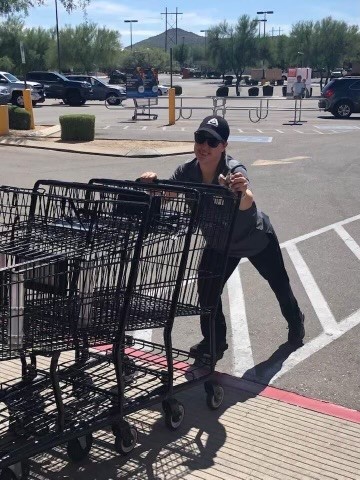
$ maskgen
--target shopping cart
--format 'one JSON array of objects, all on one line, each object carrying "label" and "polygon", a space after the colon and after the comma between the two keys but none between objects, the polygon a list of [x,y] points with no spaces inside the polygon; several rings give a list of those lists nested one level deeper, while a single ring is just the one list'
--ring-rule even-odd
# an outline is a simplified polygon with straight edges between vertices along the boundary
[{"label": "shopping cart", "polygon": [[[228,189],[220,186],[166,181],[151,183],[134,182],[105,179],[91,179],[90,184],[99,184],[149,192],[163,192],[164,198],[171,198],[173,189],[184,189],[185,199],[188,195],[187,188],[197,192],[197,206],[195,218],[192,228],[192,233],[175,310],[167,320],[171,328],[165,329],[165,335],[170,332],[175,317],[199,315],[207,315],[209,320],[212,347],[210,356],[196,357],[194,366],[189,368],[190,353],[176,348],[168,349],[169,341],[161,345],[134,339],[132,349],[126,352],[135,361],[137,368],[144,370],[153,368],[167,372],[170,377],[166,388],[159,391],[165,415],[166,424],[172,429],[178,428],[184,416],[184,407],[172,397],[175,392],[188,388],[199,382],[204,382],[208,406],[212,409],[218,408],[222,402],[224,394],[222,386],[211,378],[216,364],[215,351],[215,332],[214,315],[219,301],[228,249],[233,226],[238,211],[239,199]],[[125,411],[140,408],[145,396],[151,396],[151,387],[144,388],[138,381],[138,402],[133,387]],[[224,261],[214,269],[204,266],[203,255],[209,248],[221,255]],[[205,298],[199,299],[199,291],[204,288],[209,293]],[[129,330],[135,326],[126,325]]]},{"label": "shopping cart", "polygon": [[[66,253],[19,262],[1,269],[0,289],[4,294],[1,307],[0,359],[16,358],[21,352],[50,356],[50,365],[47,372],[38,370],[36,378],[13,378],[1,385],[0,396],[0,458],[1,478],[25,478],[28,469],[27,458],[61,443],[68,443],[68,451],[71,458],[79,458],[79,444],[87,449],[92,440],[91,432],[120,418],[108,396],[99,394],[91,401],[77,386],[74,369],[69,368],[63,381],[58,365],[60,353],[74,348],[82,342],[85,334],[87,347],[102,343],[120,342],[119,333],[119,320],[126,317],[132,287],[137,275],[137,263],[149,215],[149,203],[96,201],[97,211],[103,214],[92,231],[91,247],[81,250],[77,256],[70,250]],[[65,262],[66,268],[60,270],[54,267],[60,260]],[[101,234],[107,238],[106,243],[99,240]],[[59,286],[64,283],[65,274],[65,288]],[[94,246],[100,246],[98,251]]]}]

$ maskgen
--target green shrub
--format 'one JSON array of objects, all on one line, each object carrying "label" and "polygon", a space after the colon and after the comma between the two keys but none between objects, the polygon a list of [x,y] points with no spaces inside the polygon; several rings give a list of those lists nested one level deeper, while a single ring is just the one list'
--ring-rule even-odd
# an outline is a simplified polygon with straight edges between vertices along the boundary
[{"label": "green shrub", "polygon": [[66,141],[90,141],[94,140],[95,132],[95,116],[87,114],[71,114],[67,115],[63,115],[59,117],[60,124],[61,128],[61,140]]},{"label": "green shrub", "polygon": [[10,104],[8,108],[9,116],[9,128],[17,130],[30,130],[31,126],[31,116],[29,112],[23,108],[11,105]]},{"label": "green shrub", "polygon": [[175,91],[175,95],[181,95],[182,93],[182,86],[178,85],[174,85]]}]

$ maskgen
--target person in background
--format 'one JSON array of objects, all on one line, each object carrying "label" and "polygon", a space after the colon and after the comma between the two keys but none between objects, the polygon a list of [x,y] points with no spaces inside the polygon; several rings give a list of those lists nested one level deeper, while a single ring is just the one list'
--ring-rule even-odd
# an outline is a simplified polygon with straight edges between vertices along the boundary
[{"label": "person in background", "polygon": [[[179,166],[170,178],[176,181],[225,185],[241,197],[227,259],[222,254],[208,246],[204,250],[199,269],[210,270],[216,274],[227,263],[223,282],[220,286],[220,291],[243,257],[247,257],[260,274],[266,280],[276,296],[282,313],[288,325],[288,344],[292,349],[301,348],[305,334],[304,316],[292,291],[277,237],[268,217],[257,208],[245,166],[226,153],[227,142],[230,132],[229,126],[226,120],[219,116],[207,116],[201,123],[194,135],[194,148],[195,158]],[[226,337],[227,331],[226,323],[220,298],[215,317],[216,351],[217,360],[221,359],[228,346]],[[200,315],[201,330],[203,337],[200,342],[190,348],[191,356],[210,354],[210,327],[207,315]],[[199,302],[202,307],[206,307],[215,293],[219,291],[219,285],[207,285],[206,280],[199,278],[198,285]],[[140,176],[141,181],[150,182],[156,180],[158,175],[154,172],[145,172]],[[229,293],[236,296],[236,292]]]},{"label": "person in background", "polygon": [[293,95],[293,98],[296,99],[301,99],[303,96],[305,85],[302,81],[302,77],[303,76],[299,75],[295,78],[297,78],[296,82],[294,82],[294,83],[291,90]]}]

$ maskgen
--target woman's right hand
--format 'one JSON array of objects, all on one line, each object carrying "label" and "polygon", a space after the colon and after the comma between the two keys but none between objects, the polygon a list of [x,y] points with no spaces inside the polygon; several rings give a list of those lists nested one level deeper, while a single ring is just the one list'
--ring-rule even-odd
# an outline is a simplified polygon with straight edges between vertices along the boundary
[{"label": "woman's right hand", "polygon": [[148,183],[155,182],[153,181],[157,180],[157,175],[155,172],[147,171],[149,172],[145,172],[139,177],[140,181]]}]

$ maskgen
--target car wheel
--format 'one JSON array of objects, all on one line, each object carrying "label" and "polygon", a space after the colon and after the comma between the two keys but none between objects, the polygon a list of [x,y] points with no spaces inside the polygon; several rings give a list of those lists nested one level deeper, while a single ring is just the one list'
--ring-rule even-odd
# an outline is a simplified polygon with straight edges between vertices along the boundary
[{"label": "car wheel", "polygon": [[107,96],[106,101],[109,105],[120,105],[121,101],[116,95],[111,94]]},{"label": "car wheel", "polygon": [[336,104],[332,110],[333,115],[337,118],[349,118],[353,111],[352,106],[349,102],[345,101],[341,101]]},{"label": "car wheel", "polygon": [[19,107],[24,107],[24,100],[22,94],[18,92],[19,93],[14,93],[13,97],[12,98],[12,104]]},{"label": "car wheel", "polygon": [[69,92],[66,97],[67,103],[71,106],[80,106],[84,104],[85,102],[81,97],[79,92],[74,90]]}]

